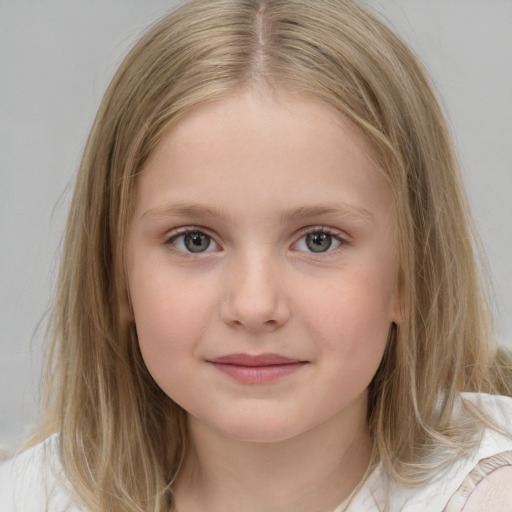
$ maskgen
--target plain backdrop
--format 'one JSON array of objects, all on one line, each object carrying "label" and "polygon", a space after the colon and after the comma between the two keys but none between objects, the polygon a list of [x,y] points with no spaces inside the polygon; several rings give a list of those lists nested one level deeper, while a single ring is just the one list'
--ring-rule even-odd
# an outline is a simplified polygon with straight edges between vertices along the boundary
[{"label": "plain backdrop", "polygon": [[[13,448],[37,421],[37,399],[46,313],[51,302],[58,261],[58,252],[74,178],[86,137],[102,95],[115,69],[139,34],[178,2],[165,0],[0,0],[0,316],[2,328],[0,336],[0,444]],[[497,294],[496,317],[501,342],[512,347],[512,142],[512,0],[368,0],[363,3],[376,10],[405,38],[433,76],[454,134],[472,207],[489,259]]]}]

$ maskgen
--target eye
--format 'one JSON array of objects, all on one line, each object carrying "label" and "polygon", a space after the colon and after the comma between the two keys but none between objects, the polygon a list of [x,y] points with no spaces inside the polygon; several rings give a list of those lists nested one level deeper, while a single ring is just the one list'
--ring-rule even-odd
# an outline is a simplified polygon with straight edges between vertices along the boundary
[{"label": "eye", "polygon": [[199,230],[194,230],[179,234],[171,238],[168,243],[172,245],[179,250],[186,253],[198,253],[209,252],[214,250],[218,250],[218,246],[210,236]]},{"label": "eye", "polygon": [[329,252],[341,246],[344,242],[339,237],[323,230],[316,230],[308,233],[299,239],[295,246],[297,250],[315,253],[320,253]]}]

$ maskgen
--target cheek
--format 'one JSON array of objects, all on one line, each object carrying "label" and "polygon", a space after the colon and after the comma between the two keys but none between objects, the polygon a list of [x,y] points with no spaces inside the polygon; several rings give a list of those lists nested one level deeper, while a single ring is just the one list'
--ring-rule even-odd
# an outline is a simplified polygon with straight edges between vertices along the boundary
[{"label": "cheek", "polygon": [[345,373],[355,376],[361,374],[376,371],[385,348],[391,323],[393,306],[392,281],[385,276],[374,272],[351,272],[350,277],[341,278],[325,286],[321,293],[317,288],[311,300],[304,306],[311,330],[322,345],[321,350],[327,354],[329,360],[343,364]]},{"label": "cheek", "polygon": [[208,293],[211,287],[201,286],[202,293],[198,293],[198,284],[192,280],[181,277],[179,273],[172,275],[161,273],[133,275],[130,288],[134,319],[141,351],[151,374],[168,372],[170,366],[179,366],[178,359],[182,353],[193,353],[210,322],[214,311],[215,297],[213,293]]}]

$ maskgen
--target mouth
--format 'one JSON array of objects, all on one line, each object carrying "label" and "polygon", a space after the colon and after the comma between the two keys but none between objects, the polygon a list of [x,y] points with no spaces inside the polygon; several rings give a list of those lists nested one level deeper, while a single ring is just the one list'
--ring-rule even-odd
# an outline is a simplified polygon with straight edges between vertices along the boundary
[{"label": "mouth", "polygon": [[245,354],[231,354],[207,360],[213,367],[237,381],[242,383],[251,384],[258,384],[269,383],[281,379],[298,371],[310,362],[308,361],[290,358],[277,354],[266,353],[257,355]]}]

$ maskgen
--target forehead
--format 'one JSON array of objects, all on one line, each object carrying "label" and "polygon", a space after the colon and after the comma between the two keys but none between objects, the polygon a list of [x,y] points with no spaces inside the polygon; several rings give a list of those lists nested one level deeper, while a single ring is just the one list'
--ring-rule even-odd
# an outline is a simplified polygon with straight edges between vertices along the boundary
[{"label": "forehead", "polygon": [[339,201],[363,209],[370,205],[375,209],[387,210],[391,202],[388,184],[374,163],[373,152],[355,127],[334,110],[315,100],[298,94],[284,93],[271,96],[258,91],[248,90],[230,94],[214,102],[202,105],[171,128],[162,138],[150,155],[140,177],[139,199],[156,204],[175,201],[191,196],[204,202],[227,201],[231,207],[237,206],[245,211],[252,206],[250,198],[257,195],[257,206],[275,210],[277,205],[288,209],[318,202],[333,204]]}]

